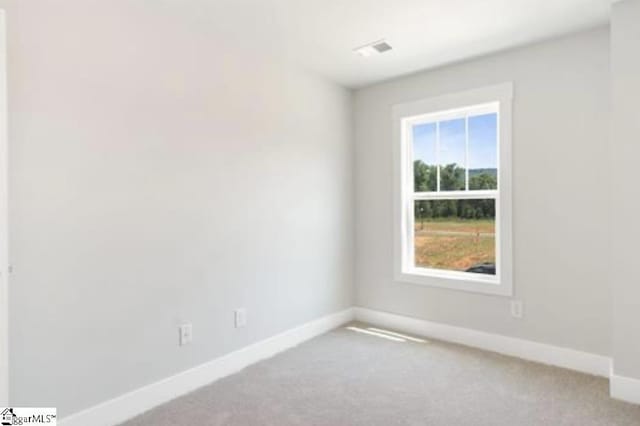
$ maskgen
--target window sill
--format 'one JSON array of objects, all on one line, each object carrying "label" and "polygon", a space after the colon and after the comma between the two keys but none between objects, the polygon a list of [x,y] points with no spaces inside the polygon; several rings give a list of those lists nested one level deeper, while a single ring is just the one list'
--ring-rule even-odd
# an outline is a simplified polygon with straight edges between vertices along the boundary
[{"label": "window sill", "polygon": [[480,274],[461,272],[443,271],[431,269],[417,268],[405,270],[396,274],[396,282],[421,285],[454,290],[509,297],[512,296],[512,287],[506,283],[500,281],[497,276],[493,276]]}]

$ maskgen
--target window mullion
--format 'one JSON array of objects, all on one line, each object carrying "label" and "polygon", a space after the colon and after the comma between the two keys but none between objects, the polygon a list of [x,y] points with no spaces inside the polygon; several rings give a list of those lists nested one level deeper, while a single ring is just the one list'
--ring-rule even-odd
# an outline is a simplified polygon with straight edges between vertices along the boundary
[{"label": "window mullion", "polygon": [[432,192],[413,192],[410,197],[414,200],[421,200],[464,199],[495,199],[499,197],[499,192],[496,190],[487,190],[485,191],[476,190],[472,191],[454,191]]},{"label": "window mullion", "polygon": [[440,192],[440,122],[436,122],[436,153],[435,157],[436,159],[436,163],[437,177],[436,175],[437,183],[437,191]]},{"label": "window mullion", "polygon": [[465,190],[469,192],[469,128],[468,124],[469,120],[468,113],[465,117]]}]

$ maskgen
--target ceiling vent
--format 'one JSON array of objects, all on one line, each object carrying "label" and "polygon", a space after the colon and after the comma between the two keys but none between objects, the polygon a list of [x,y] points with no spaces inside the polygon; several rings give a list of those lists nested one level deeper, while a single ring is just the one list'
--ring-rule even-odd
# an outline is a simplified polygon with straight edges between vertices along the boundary
[{"label": "ceiling vent", "polygon": [[380,54],[388,51],[392,49],[392,46],[383,39],[361,46],[352,50],[361,56],[366,57],[371,56],[375,54]]}]

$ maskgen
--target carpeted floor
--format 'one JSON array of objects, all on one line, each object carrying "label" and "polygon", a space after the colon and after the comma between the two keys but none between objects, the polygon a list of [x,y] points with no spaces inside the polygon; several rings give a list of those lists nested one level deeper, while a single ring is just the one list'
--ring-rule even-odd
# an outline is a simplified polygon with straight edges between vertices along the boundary
[{"label": "carpeted floor", "polygon": [[640,407],[610,399],[608,395],[608,380],[443,342],[410,340],[359,323],[335,330],[173,401],[129,421],[125,426],[228,425],[269,425],[278,426],[301,425],[335,426],[344,425],[440,425],[445,426],[468,425],[478,426],[563,425],[587,426],[640,425]]}]

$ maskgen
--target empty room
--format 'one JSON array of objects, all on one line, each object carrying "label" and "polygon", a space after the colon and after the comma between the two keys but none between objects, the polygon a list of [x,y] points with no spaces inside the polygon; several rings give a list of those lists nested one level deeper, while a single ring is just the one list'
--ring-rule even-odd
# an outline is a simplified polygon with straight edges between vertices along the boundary
[{"label": "empty room", "polygon": [[120,426],[640,426],[640,235],[637,167],[640,145],[640,0],[0,0],[0,425]]}]

